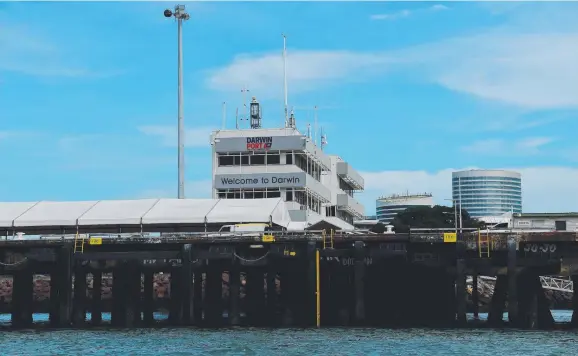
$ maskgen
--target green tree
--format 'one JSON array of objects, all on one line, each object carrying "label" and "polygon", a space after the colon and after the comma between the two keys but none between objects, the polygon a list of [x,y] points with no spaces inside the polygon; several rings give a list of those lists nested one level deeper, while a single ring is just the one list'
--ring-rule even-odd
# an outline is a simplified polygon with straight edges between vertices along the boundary
[{"label": "green tree", "polygon": [[[454,207],[436,205],[432,207],[424,206],[411,207],[397,214],[390,224],[394,226],[394,231],[398,233],[408,233],[410,228],[452,228],[456,227]],[[462,210],[462,224],[463,228],[475,228],[482,227],[483,223],[470,217],[466,210]]]}]

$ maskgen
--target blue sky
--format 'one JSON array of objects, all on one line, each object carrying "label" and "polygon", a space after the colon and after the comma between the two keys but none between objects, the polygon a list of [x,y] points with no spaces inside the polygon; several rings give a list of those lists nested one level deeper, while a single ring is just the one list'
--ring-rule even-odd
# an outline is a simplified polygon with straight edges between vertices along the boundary
[{"label": "blue sky", "polygon": [[[209,132],[221,126],[222,101],[228,102],[228,127],[234,127],[234,108],[242,106],[241,88],[245,85],[263,103],[264,127],[278,127],[282,121],[282,32],[287,34],[289,105],[295,107],[298,125],[304,132],[307,123],[313,121],[312,106],[319,105],[318,117],[328,136],[327,150],[351,162],[366,178],[367,191],[359,197],[371,214],[376,196],[407,191],[432,191],[438,202],[450,196],[451,170],[466,168],[511,168],[523,172],[524,211],[578,211],[578,145],[576,138],[578,119],[578,3],[354,2],[256,2],[252,3],[190,2],[186,6],[192,18],[184,25],[185,120],[187,129],[186,172],[188,198],[210,196],[210,159]],[[176,196],[176,23],[161,16],[164,9],[173,3],[136,2],[112,3],[44,3],[0,3],[0,158],[4,168],[0,192],[2,201],[108,199]]]}]

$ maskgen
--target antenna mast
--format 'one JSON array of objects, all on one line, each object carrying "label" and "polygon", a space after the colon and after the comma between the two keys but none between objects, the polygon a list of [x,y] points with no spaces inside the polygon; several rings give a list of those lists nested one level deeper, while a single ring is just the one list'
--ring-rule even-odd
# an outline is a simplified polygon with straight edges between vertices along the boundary
[{"label": "antenna mast", "polygon": [[235,116],[236,122],[236,129],[239,129],[239,125],[238,112],[238,108],[236,108]]},{"label": "antenna mast", "polygon": [[288,104],[287,83],[286,62],[286,37],[282,32],[283,42],[283,70],[284,92],[284,105],[285,127],[288,127]]},{"label": "antenna mast", "polygon": [[222,129],[224,130],[226,126],[226,102],[223,102],[222,105]]},{"label": "antenna mast", "polygon": [[247,121],[249,120],[248,105],[247,107],[246,96],[247,92],[250,92],[250,90],[246,88],[245,84],[241,90],[243,97],[243,104],[245,113],[244,116],[241,117],[241,121],[245,120]]},{"label": "antenna mast", "polygon": [[321,141],[320,146],[322,151],[327,144],[326,135],[324,134],[323,127],[321,127]]},{"label": "antenna mast", "polygon": [[318,124],[317,115],[317,106],[314,106],[314,124],[313,133],[314,139],[314,143],[317,147],[317,128]]}]

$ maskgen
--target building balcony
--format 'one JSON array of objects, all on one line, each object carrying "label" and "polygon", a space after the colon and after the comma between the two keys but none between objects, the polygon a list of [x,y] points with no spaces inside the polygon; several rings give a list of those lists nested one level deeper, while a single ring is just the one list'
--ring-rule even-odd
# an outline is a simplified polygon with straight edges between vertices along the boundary
[{"label": "building balcony", "polygon": [[341,178],[347,183],[355,190],[364,190],[364,181],[363,177],[346,162],[340,161],[342,162],[337,162],[336,167],[336,171],[337,175]]},{"label": "building balcony", "polygon": [[365,212],[363,205],[358,202],[358,201],[347,194],[343,193],[337,195],[337,200],[336,205],[338,210],[346,211],[355,217],[359,219],[363,217]]}]

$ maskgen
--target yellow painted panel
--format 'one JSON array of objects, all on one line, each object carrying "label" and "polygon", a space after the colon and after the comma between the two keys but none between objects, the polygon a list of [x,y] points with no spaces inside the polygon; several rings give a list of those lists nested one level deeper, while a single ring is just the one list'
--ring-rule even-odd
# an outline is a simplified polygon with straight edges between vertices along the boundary
[{"label": "yellow painted panel", "polygon": [[98,237],[91,237],[89,240],[89,244],[92,245],[102,245],[102,238]]},{"label": "yellow painted panel", "polygon": [[444,233],[444,243],[455,243],[457,240],[457,234],[455,233]]},{"label": "yellow painted panel", "polygon": [[275,239],[274,235],[270,235],[264,234],[262,238],[262,241],[265,242],[274,242],[275,240]]}]

